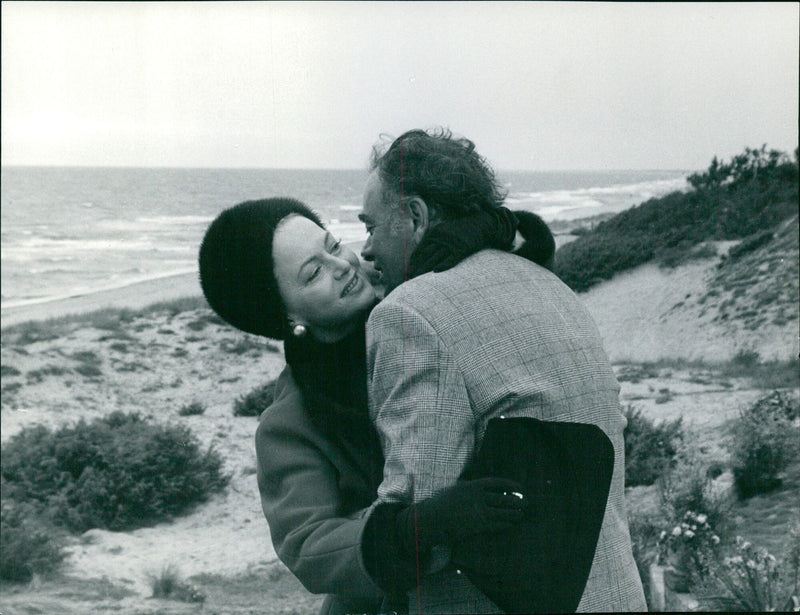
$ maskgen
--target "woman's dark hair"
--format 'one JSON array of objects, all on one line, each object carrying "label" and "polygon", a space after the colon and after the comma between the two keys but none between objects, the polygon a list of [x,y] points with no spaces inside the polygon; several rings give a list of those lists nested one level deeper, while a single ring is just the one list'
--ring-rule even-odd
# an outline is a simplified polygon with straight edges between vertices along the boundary
[{"label": "woman's dark hair", "polygon": [[482,210],[501,206],[506,195],[495,174],[484,158],[477,153],[473,142],[465,138],[455,138],[449,130],[442,128],[428,132],[421,130],[410,130],[394,140],[387,149],[383,143],[373,147],[370,169],[377,170],[383,189],[384,202],[388,202],[391,197],[397,198],[419,196],[441,219],[452,219]]},{"label": "woman's dark hair", "polygon": [[284,218],[293,214],[306,217],[324,229],[321,219],[303,203],[289,198],[272,198],[244,202],[223,211],[211,224],[206,232],[199,251],[199,270],[201,287],[209,304],[218,315],[231,325],[243,331],[276,339],[284,339],[289,329],[285,307],[279,293],[273,265],[272,245],[275,229]]},{"label": "woman's dark hair", "polygon": [[556,246],[555,240],[550,229],[543,219],[535,213],[523,210],[518,210],[513,212],[518,222],[517,229],[526,241],[514,251],[514,253],[553,271]]}]

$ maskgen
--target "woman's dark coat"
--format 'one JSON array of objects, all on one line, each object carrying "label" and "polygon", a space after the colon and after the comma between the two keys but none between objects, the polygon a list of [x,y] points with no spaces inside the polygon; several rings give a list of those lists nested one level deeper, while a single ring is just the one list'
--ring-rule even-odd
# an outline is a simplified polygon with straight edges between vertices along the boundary
[{"label": "woman's dark coat", "polygon": [[328,597],[322,614],[377,612],[381,602],[381,592],[371,579],[363,564],[360,545],[369,507],[375,499],[376,478],[369,471],[376,459],[368,459],[364,450],[357,447],[344,448],[323,435],[306,411],[300,391],[287,365],[276,383],[275,402],[262,414],[256,436],[257,475],[262,507],[270,528],[272,542],[280,559],[311,593],[337,594]]}]

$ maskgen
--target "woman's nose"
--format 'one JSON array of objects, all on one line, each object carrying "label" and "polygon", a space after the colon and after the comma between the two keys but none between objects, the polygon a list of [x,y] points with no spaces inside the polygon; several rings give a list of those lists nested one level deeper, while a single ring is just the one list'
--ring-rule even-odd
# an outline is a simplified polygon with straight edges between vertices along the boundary
[{"label": "woman's nose", "polygon": [[330,255],[330,265],[334,274],[337,279],[349,273],[353,266],[349,259],[343,256]]}]

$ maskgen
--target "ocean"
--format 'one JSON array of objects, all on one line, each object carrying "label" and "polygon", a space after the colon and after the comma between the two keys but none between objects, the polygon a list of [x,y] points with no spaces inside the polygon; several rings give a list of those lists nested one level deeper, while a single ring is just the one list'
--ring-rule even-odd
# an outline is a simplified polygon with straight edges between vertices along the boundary
[{"label": "ocean", "polygon": [[[126,286],[142,281],[197,271],[197,250],[206,227],[220,211],[241,201],[274,196],[292,196],[315,208],[334,234],[346,242],[363,241],[367,235],[357,218],[367,172],[363,170],[189,169],[147,168],[2,167],[0,181],[0,262],[1,308],[34,304]],[[547,221],[578,219],[622,210],[666,193],[687,188],[687,171],[638,171],[497,172],[508,191],[507,206],[536,212]]]}]

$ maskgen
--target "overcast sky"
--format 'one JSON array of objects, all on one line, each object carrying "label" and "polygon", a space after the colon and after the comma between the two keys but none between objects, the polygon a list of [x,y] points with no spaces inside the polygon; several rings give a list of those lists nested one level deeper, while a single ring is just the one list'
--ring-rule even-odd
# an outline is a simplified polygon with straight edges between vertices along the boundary
[{"label": "overcast sky", "polygon": [[410,128],[444,125],[476,142],[479,150],[499,169],[701,169],[716,155],[727,158],[752,145],[793,151],[798,144],[798,3],[686,4],[436,2],[142,3],[2,2],[2,164],[25,164],[315,168],[362,168],[379,134],[397,135]]}]

